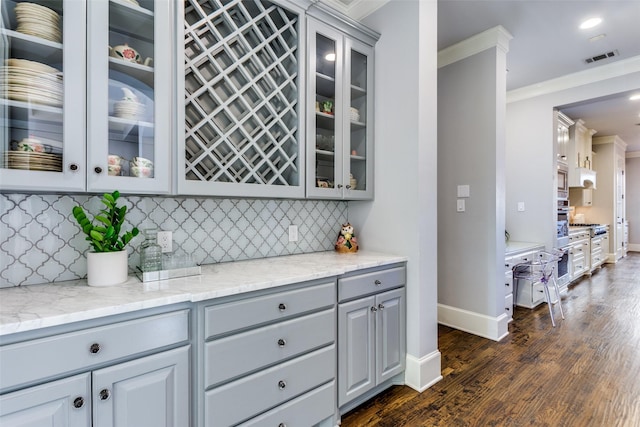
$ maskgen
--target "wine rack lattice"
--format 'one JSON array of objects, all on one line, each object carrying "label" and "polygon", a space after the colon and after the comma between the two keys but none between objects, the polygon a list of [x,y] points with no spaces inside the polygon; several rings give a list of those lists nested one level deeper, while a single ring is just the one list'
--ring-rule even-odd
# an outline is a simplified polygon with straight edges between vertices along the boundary
[{"label": "wine rack lattice", "polygon": [[298,185],[301,178],[299,172],[300,156],[298,100],[298,70],[299,16],[285,9],[265,0],[185,0],[185,116],[186,180],[275,185]]}]

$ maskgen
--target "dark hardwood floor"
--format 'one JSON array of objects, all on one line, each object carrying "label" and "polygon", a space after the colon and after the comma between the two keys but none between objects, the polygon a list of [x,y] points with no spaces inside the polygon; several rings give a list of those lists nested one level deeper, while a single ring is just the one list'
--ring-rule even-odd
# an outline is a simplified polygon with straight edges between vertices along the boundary
[{"label": "dark hardwood floor", "polygon": [[546,303],[533,310],[517,307],[509,328],[510,334],[499,343],[439,325],[439,347],[442,357],[442,380],[421,394],[405,386],[393,387],[343,416],[342,427],[361,426],[585,426],[640,426],[640,253],[630,253],[614,266],[610,264],[570,286],[562,301],[566,319],[562,321],[555,306],[557,328],[552,328]]}]

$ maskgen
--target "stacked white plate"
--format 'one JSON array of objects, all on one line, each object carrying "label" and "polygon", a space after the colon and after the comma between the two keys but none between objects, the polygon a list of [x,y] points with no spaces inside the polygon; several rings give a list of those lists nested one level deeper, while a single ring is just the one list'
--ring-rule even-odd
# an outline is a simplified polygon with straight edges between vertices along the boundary
[{"label": "stacked white plate", "polygon": [[46,39],[51,41],[58,42],[62,42],[62,35],[60,29],[60,16],[54,11],[44,6],[37,4],[26,2],[21,2],[16,4],[15,8],[16,18],[18,23],[16,31],[26,34]]},{"label": "stacked white plate", "polygon": [[127,119],[138,119],[144,114],[145,110],[145,105],[141,103],[133,101],[128,101],[122,100],[114,103],[114,116],[117,117]]},{"label": "stacked white plate", "polygon": [[0,92],[9,99],[55,106],[61,106],[63,101],[63,86],[61,74],[58,70],[47,65],[32,61],[11,58],[4,62],[8,65],[0,67]]},{"label": "stacked white plate", "polygon": [[350,115],[351,121],[355,122],[359,122],[360,120],[360,114],[358,109],[353,107],[351,107],[350,110]]},{"label": "stacked white plate", "polygon": [[14,151],[5,151],[6,161],[6,167],[13,169],[32,170],[49,171],[62,172],[62,155],[56,154],[40,153],[36,152]]}]

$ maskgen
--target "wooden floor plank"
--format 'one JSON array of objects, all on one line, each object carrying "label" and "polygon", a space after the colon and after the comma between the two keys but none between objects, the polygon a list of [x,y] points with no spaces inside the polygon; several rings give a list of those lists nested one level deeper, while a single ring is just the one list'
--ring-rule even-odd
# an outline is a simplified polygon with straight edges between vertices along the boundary
[{"label": "wooden floor plank", "polygon": [[640,427],[640,253],[633,252],[616,264],[609,264],[571,286],[561,300],[566,319],[562,320],[555,306],[557,328],[552,328],[548,309],[544,304],[532,310],[516,307],[509,335],[499,343],[444,326],[438,328],[443,380],[420,394],[405,386],[394,386],[343,416],[342,427],[380,426],[465,426]]}]

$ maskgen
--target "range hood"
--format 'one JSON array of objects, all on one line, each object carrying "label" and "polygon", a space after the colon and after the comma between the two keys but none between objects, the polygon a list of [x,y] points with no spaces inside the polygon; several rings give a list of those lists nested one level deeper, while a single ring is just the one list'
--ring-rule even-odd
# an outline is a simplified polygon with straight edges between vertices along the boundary
[{"label": "range hood", "polygon": [[569,187],[588,188],[596,189],[596,171],[590,169],[577,167],[570,173],[569,180]]}]

